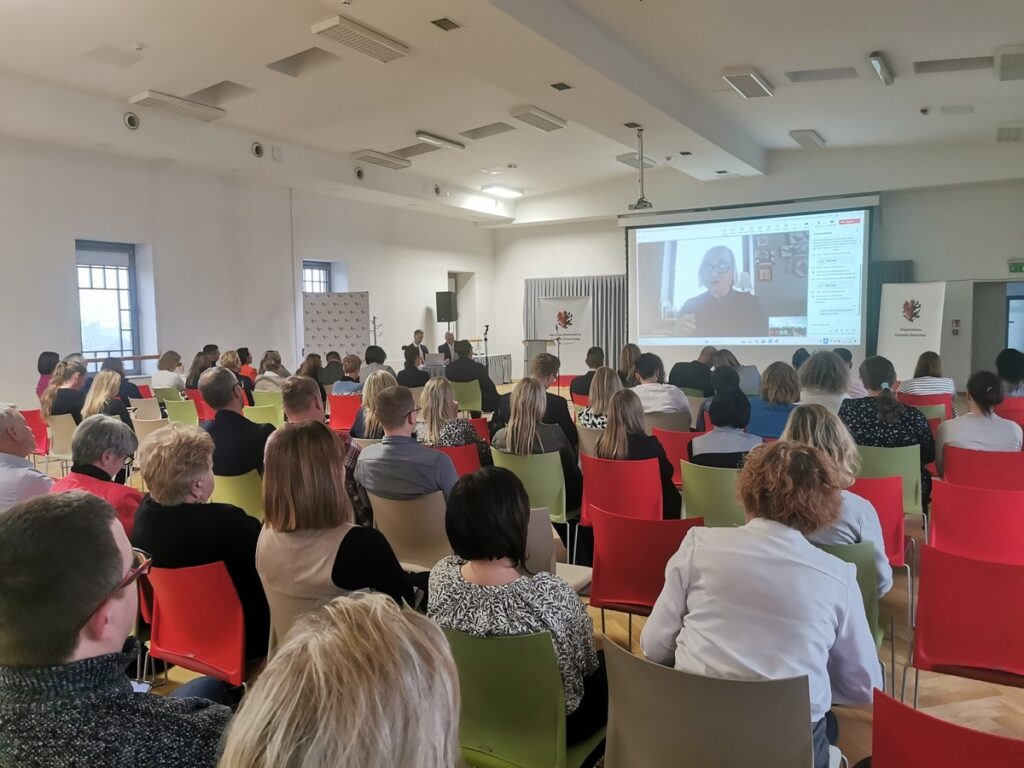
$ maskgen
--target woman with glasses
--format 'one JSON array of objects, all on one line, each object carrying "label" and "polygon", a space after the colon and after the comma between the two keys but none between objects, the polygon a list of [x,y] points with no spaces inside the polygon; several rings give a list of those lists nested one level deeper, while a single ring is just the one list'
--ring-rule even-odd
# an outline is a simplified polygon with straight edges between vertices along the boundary
[{"label": "woman with glasses", "polygon": [[444,377],[436,377],[428,380],[421,396],[421,413],[422,421],[417,422],[415,436],[422,445],[433,446],[454,447],[466,445],[476,445],[482,466],[492,464],[489,446],[478,434],[469,421],[457,418],[458,408],[450,382]]},{"label": "woman with glasses", "polygon": [[764,337],[768,335],[768,318],[757,297],[750,293],[736,291],[734,287],[736,279],[736,260],[732,250],[724,245],[711,247],[704,255],[698,270],[699,285],[707,291],[686,301],[679,311],[677,329],[684,336],[733,337]]}]

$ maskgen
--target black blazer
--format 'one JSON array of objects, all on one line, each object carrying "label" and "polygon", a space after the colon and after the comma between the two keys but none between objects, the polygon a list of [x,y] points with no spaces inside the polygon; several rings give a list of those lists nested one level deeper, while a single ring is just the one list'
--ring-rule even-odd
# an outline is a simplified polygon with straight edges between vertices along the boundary
[{"label": "black blazer", "polygon": [[451,381],[460,382],[479,381],[482,397],[482,409],[486,412],[494,412],[499,406],[499,398],[496,387],[487,372],[486,367],[468,357],[453,359],[445,369],[445,376]]},{"label": "black blazer", "polygon": [[626,436],[628,456],[628,460],[640,460],[654,458],[658,460],[661,480],[663,500],[663,519],[680,519],[682,499],[672,480],[674,470],[658,438],[641,433],[630,433]]},{"label": "black blazer", "polygon": [[319,383],[323,386],[331,386],[337,381],[342,379],[344,375],[342,363],[335,361],[329,361],[322,369],[318,377]]},{"label": "black blazer", "polygon": [[[565,399],[550,392],[546,392],[546,408],[542,422],[548,424],[556,424],[562,429],[570,445],[575,449],[578,445],[578,435],[576,427],[570,415],[568,405]],[[498,407],[491,420],[490,424],[493,435],[499,429],[507,425],[510,418],[510,400],[511,394],[503,394],[500,398]]]},{"label": "black blazer", "polygon": [[397,373],[396,378],[398,384],[410,388],[423,387],[430,380],[430,375],[425,371],[415,368],[404,368]]},{"label": "black blazer", "polygon": [[455,359],[454,345],[442,344],[437,347],[438,353],[443,354],[447,361],[451,361]]},{"label": "black blazer", "polygon": [[585,374],[573,378],[570,384],[570,393],[589,397],[591,385],[596,371],[590,370]]},{"label": "black blazer", "polygon": [[687,362],[681,362],[674,365],[669,374],[668,383],[681,388],[701,389],[705,397],[710,397],[714,395],[714,390],[711,384],[711,367],[697,361]]},{"label": "black blazer", "polygon": [[245,474],[256,468],[262,475],[264,463],[264,449],[267,440],[275,428],[269,424],[257,424],[232,411],[220,410],[216,414],[214,419],[203,423],[202,428],[210,434],[214,441],[213,470],[215,475],[234,476]]}]

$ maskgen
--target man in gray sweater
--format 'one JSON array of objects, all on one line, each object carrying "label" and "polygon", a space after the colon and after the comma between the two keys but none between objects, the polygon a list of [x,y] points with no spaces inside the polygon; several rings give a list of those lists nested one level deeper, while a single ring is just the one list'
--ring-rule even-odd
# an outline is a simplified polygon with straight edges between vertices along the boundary
[{"label": "man in gray sweater", "polygon": [[0,767],[30,765],[42,768],[73,766],[176,766],[198,768],[216,765],[218,742],[232,714],[228,708],[200,698],[168,698],[134,691],[126,670],[139,655],[139,641],[129,636],[137,615],[137,578],[149,569],[147,554],[133,550],[112,508],[103,499],[81,492],[36,497],[0,513]]}]

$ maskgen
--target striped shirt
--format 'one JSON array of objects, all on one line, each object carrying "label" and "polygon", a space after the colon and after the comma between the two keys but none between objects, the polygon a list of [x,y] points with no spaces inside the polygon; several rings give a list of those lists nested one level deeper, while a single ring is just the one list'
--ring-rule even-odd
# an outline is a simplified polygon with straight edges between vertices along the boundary
[{"label": "striped shirt", "polygon": [[[954,398],[956,394],[956,387],[952,378],[946,377],[922,376],[903,381],[898,388],[898,392],[911,395],[943,395],[947,394]],[[954,404],[953,411],[954,418],[957,414]]]}]

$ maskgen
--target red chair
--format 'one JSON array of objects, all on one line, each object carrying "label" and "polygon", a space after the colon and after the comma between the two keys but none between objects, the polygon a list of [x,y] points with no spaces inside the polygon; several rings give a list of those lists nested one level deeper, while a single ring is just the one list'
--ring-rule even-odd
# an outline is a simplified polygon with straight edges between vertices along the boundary
[{"label": "red chair", "polygon": [[449,456],[453,463],[456,471],[459,477],[471,474],[481,468],[481,463],[478,449],[476,444],[471,444],[467,445],[457,446],[452,447],[435,445],[430,447]]},{"label": "red chair", "polygon": [[985,561],[1024,566],[1024,491],[981,489],[955,485],[935,479],[933,483],[931,520],[929,525],[930,545],[944,552]]},{"label": "red chair", "polygon": [[186,389],[186,395],[188,399],[195,402],[198,416],[200,422],[214,419],[216,414],[213,408],[208,405],[202,395],[200,389]]},{"label": "red chair", "polygon": [[1024,490],[1024,452],[1005,452],[979,451],[953,446],[946,446],[943,451],[944,479],[949,483],[980,488],[1011,490]]},{"label": "red chair", "polygon": [[581,455],[581,466],[583,481],[583,492],[580,525],[591,526],[589,510],[594,506],[630,517],[655,520],[662,520],[663,510],[662,491],[658,459],[647,459],[634,461],[601,459],[586,455]]},{"label": "red chair", "polygon": [[573,374],[566,374],[564,375],[558,375],[554,384],[555,388],[561,388],[568,389],[570,386],[573,379],[577,378],[577,375]]},{"label": "red chair", "polygon": [[682,487],[681,461],[687,459],[687,447],[692,440],[704,433],[697,431],[681,432],[661,429],[655,426],[652,430],[653,436],[657,438],[665,451],[667,457],[673,468],[673,482],[677,487]]},{"label": "red chair", "polygon": [[152,568],[148,576],[153,589],[152,624],[149,653],[151,657],[239,686],[245,681],[245,630],[242,609],[238,596],[224,563],[220,561],[206,565],[173,569]]},{"label": "red chair", "polygon": [[913,407],[921,406],[940,405],[944,405],[946,409],[946,419],[953,419],[953,399],[951,394],[931,394],[927,395],[915,394],[911,394],[897,391],[896,396],[898,401]]},{"label": "red chair", "polygon": [[1024,398],[1020,397],[1005,397],[1003,402],[995,406],[994,410],[996,414],[1003,418],[1010,420],[1024,427]]},{"label": "red chair", "polygon": [[37,409],[33,410],[23,410],[19,411],[34,435],[36,446],[31,452],[33,456],[39,456],[46,457],[49,453],[49,437],[47,425],[43,419],[40,410]]},{"label": "red chair", "polygon": [[602,610],[602,632],[604,632],[604,609],[630,613],[630,643],[631,644],[631,615],[649,615],[664,585],[666,563],[678,550],[684,537],[692,527],[703,526],[703,517],[678,520],[650,520],[614,514],[593,506],[591,510],[594,527],[594,550],[593,573],[590,591],[590,606]]},{"label": "red chair", "polygon": [[985,562],[948,553],[927,545],[922,545],[919,563],[919,592],[911,663],[904,667],[903,690],[906,691],[906,672],[912,665],[915,670],[914,708],[918,703],[918,672],[924,670],[1024,688],[1024,601],[1024,566]]},{"label": "red chair", "polygon": [[880,523],[885,551],[891,567],[905,569],[908,581],[908,627],[912,627],[913,619],[914,584],[912,571],[906,556],[908,545],[912,550],[915,546],[914,538],[905,535],[905,518],[903,506],[902,477],[886,477],[884,478],[857,478],[850,491],[870,502],[877,513]]},{"label": "red chair", "polygon": [[491,440],[488,423],[484,417],[477,417],[468,420],[480,437],[490,446]]},{"label": "red chair", "polygon": [[582,407],[589,407],[589,396],[576,393],[569,393],[573,404]]},{"label": "red chair", "polygon": [[902,704],[876,689],[874,693],[872,748],[872,768],[906,768],[910,766],[928,766],[932,768],[961,768],[972,765],[983,766],[1024,766],[1024,741],[973,730],[923,713]]},{"label": "red chair", "polygon": [[944,420],[940,418],[935,418],[933,419],[928,419],[928,421],[933,440],[935,440],[937,435],[937,431],[939,427]]},{"label": "red chair", "polygon": [[150,385],[138,385],[138,389],[143,399],[152,399],[154,396]]},{"label": "red chair", "polygon": [[330,407],[330,419],[329,424],[331,429],[337,431],[350,432],[358,411],[362,406],[362,395],[338,395],[330,394],[328,398]]}]

